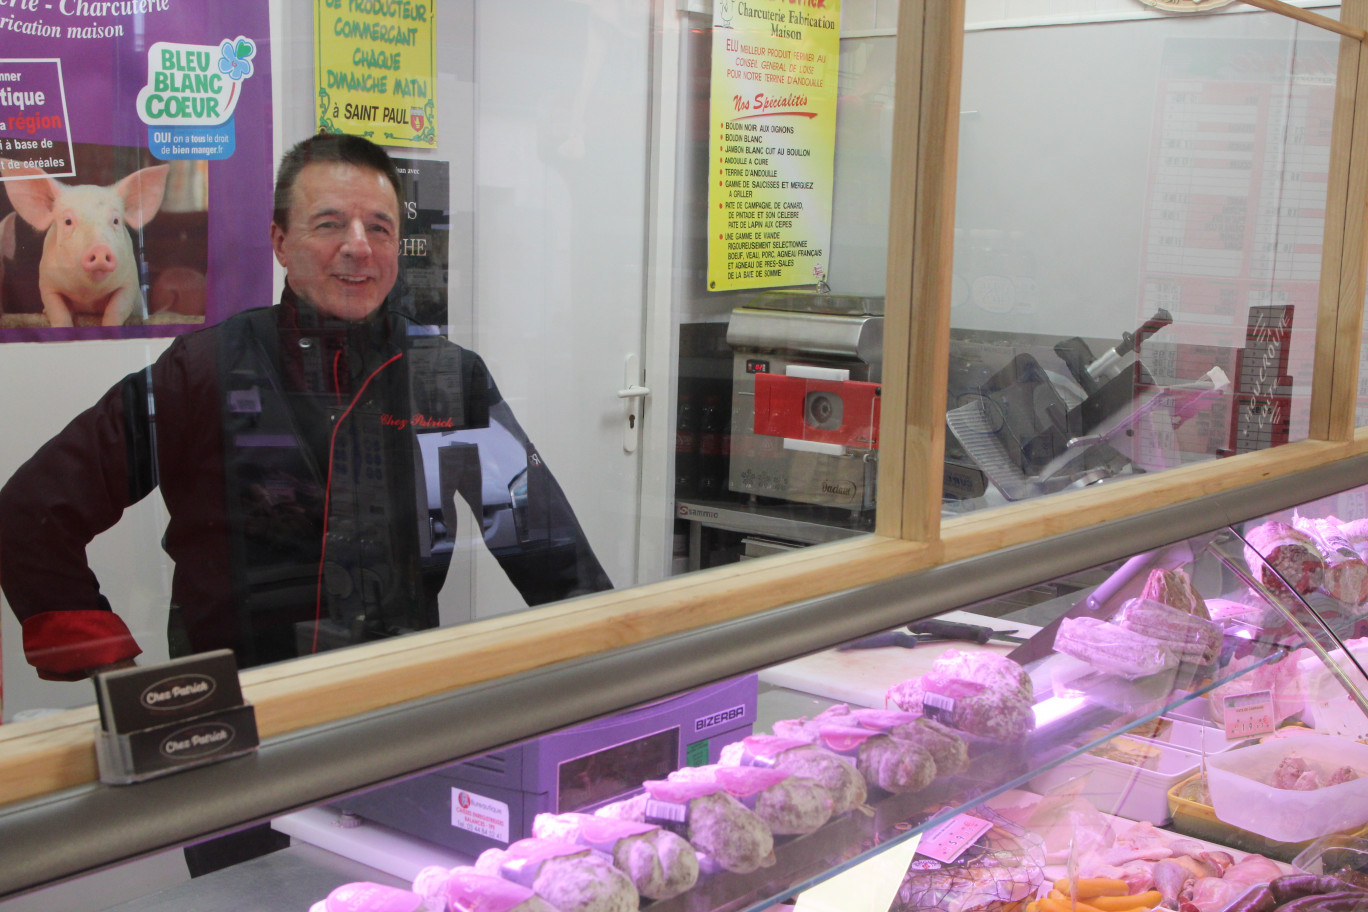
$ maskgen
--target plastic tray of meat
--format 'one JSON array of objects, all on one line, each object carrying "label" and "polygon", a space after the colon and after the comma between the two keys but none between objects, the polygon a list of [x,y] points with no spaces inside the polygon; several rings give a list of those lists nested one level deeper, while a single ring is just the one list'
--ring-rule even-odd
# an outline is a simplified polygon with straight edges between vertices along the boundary
[{"label": "plastic tray of meat", "polygon": [[1299,842],[1368,825],[1368,745],[1329,735],[1308,734],[1267,740],[1256,745],[1207,757],[1208,782],[1214,811],[1220,820],[1278,841]]},{"label": "plastic tray of meat", "polygon": [[[1209,793],[1202,774],[1198,773],[1174,786],[1169,793],[1169,803],[1172,816],[1171,828],[1180,833],[1241,851],[1254,853],[1284,862],[1295,862],[1309,851],[1316,841],[1281,842],[1234,826],[1219,819],[1211,805]],[[1323,839],[1351,838],[1368,834],[1368,828],[1361,828],[1352,834],[1327,837]]]},{"label": "plastic tray of meat", "polygon": [[1293,860],[1293,866],[1312,875],[1332,875],[1350,884],[1368,889],[1368,841],[1358,836],[1335,835],[1321,838],[1315,841]]}]

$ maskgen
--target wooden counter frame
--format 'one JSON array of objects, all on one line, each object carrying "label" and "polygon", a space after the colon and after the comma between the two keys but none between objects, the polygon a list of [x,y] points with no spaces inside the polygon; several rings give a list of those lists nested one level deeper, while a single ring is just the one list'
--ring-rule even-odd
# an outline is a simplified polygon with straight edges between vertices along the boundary
[{"label": "wooden counter frame", "polygon": [[[1269,450],[1178,469],[940,522],[939,481],[943,433],[960,61],[963,37],[963,0],[901,0],[898,42],[898,97],[921,100],[896,111],[894,154],[886,335],[885,423],[877,534],[540,609],[242,672],[245,695],[256,707],[263,740],[485,682],[923,571],[945,564],[1185,502],[1196,496],[1228,492],[1368,452],[1368,431],[1352,429],[1364,292],[1366,219],[1368,215],[1368,72],[1361,37],[1343,37],[1336,107],[1313,392],[1311,439]],[[96,780],[93,744],[95,709],[91,707],[0,728],[0,805],[32,799]],[[1368,25],[1368,0],[1345,0],[1341,20],[1352,29]],[[912,308],[912,299],[939,305]]]}]

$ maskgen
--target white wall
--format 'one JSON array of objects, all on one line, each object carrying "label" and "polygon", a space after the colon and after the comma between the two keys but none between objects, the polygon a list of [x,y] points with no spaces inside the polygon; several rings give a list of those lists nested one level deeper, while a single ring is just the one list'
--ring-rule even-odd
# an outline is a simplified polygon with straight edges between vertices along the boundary
[{"label": "white wall", "polygon": [[[1180,17],[1184,14],[1174,14],[1147,7],[1139,0],[966,0],[966,28],[970,30],[989,28],[1010,28]],[[1226,5],[1220,6],[1210,0],[1206,7],[1218,9],[1221,15],[1258,12],[1255,8],[1235,0],[1225,0]],[[1291,5],[1303,8],[1337,7],[1338,3],[1321,0],[1290,0]]]},{"label": "white wall", "polygon": [[[1141,312],[1142,254],[1150,238],[1144,231],[1153,199],[1150,184],[1162,155],[1159,88],[1167,77],[1163,57],[1176,41],[1210,42],[1213,53],[1232,42],[1249,42],[1252,54],[1276,48],[1290,60],[1309,55],[1313,46],[1328,47],[1331,61],[1338,44],[1333,35],[1273,15],[1218,15],[1199,23],[1177,17],[1076,26],[972,32],[966,37],[956,222],[956,327],[1013,332],[1051,332],[1064,328],[1071,334],[1114,338],[1137,323]],[[1009,270],[1033,280],[1033,300],[1019,299],[1014,307],[979,306],[969,289],[979,275]],[[1244,313],[1232,317],[1236,339],[1243,339]],[[1256,219],[1258,200],[1251,200],[1248,218]]]},{"label": "white wall", "polygon": [[[3,346],[3,371],[11,391],[0,407],[0,478],[6,478],[46,440],[61,430],[72,417],[92,405],[113,383],[150,362],[169,344],[166,340],[69,343],[11,343]],[[165,527],[165,512],[158,497],[152,495],[127,513],[118,525],[96,539],[89,550],[90,563],[108,597],[115,604],[151,660],[166,659],[165,614],[170,592],[170,565],[157,544]],[[65,684],[40,681],[23,659],[20,626],[6,603],[0,613],[0,645],[3,649],[4,710],[7,721],[20,711],[73,706],[93,702],[94,693],[89,682]]]}]

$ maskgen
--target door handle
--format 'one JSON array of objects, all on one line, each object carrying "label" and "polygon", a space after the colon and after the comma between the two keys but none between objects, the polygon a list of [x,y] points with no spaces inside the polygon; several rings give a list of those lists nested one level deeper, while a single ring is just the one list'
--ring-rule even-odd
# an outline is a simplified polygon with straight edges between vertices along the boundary
[{"label": "door handle", "polygon": [[637,355],[629,353],[624,360],[623,385],[616,394],[624,403],[623,448],[627,454],[635,453],[639,447],[642,435],[641,418],[645,398],[650,395],[651,390],[640,383],[643,378]]}]

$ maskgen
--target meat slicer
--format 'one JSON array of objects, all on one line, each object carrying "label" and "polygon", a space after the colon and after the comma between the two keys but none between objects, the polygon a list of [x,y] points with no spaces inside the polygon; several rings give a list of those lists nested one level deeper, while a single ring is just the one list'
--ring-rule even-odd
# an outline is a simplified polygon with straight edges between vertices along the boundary
[{"label": "meat slicer", "polygon": [[1138,357],[1142,342],[1172,322],[1171,314],[1161,309],[1133,334],[1126,332],[1118,344],[1095,359],[1087,343],[1077,337],[1058,342],[1054,350],[1073,376],[1070,381],[1044,370],[1035,356],[1023,352],[985,380],[950,393],[956,400],[945,416],[952,435],[1007,500],[1016,501],[1103,481],[1116,475],[1152,471],[1177,466],[1179,459],[1174,438],[1175,429],[1230,386],[1225,373],[1216,366],[1194,382],[1165,386],[1158,383]]}]

